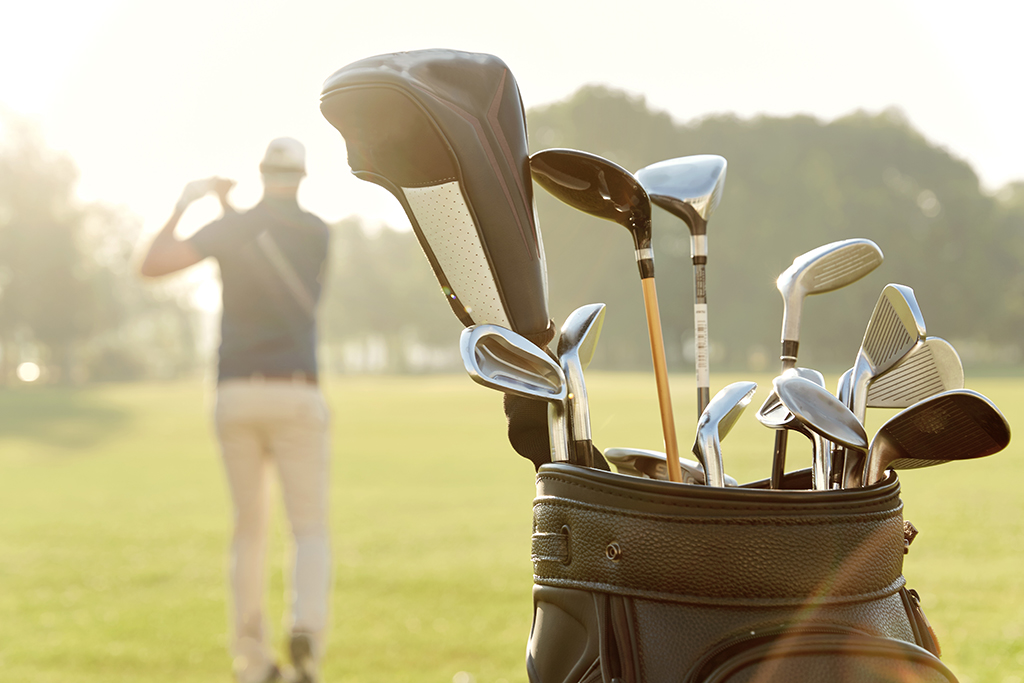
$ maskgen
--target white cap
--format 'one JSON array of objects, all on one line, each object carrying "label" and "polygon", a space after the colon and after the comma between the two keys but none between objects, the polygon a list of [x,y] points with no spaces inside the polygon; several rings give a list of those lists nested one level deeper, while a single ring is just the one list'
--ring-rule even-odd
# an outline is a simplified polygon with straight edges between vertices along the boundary
[{"label": "white cap", "polygon": [[265,174],[292,173],[300,173],[305,176],[305,148],[299,141],[288,137],[275,138],[270,142],[260,166],[261,172]]}]

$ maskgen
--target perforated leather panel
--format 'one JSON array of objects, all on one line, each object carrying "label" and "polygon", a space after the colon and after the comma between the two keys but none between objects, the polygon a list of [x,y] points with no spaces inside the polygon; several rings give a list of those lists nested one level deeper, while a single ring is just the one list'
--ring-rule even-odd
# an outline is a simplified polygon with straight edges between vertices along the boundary
[{"label": "perforated leather panel", "polygon": [[490,323],[511,327],[504,311],[492,271],[475,226],[457,181],[428,187],[401,188],[424,236],[455,294],[466,309],[475,324]]}]

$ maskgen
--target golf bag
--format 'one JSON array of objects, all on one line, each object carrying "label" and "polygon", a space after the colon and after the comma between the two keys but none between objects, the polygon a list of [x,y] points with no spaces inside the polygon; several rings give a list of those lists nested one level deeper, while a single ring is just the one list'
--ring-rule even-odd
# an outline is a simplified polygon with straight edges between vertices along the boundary
[{"label": "golf bag", "polygon": [[[532,548],[535,613],[526,658],[531,683],[664,683],[850,681],[948,682],[957,680],[938,658],[938,647],[913,591],[907,591],[901,569],[906,546],[898,477],[893,473],[875,487],[819,492],[710,487],[658,481],[560,464],[543,465],[537,477]],[[809,488],[809,471],[788,474],[786,486]]]}]

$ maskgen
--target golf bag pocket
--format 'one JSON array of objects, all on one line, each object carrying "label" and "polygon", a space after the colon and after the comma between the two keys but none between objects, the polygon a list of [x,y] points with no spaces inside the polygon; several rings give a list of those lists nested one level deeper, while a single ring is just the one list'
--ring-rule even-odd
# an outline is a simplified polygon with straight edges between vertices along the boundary
[{"label": "golf bag pocket", "polygon": [[792,683],[828,681],[835,683],[876,683],[880,681],[898,681],[902,683],[955,683],[957,679],[937,657],[917,645],[894,639],[867,635],[848,629],[821,627],[742,634],[704,657],[681,679],[685,683]]},{"label": "golf bag pocket", "polygon": [[853,633],[860,637],[923,645],[906,605],[903,574],[904,539],[899,483],[894,474],[873,487],[819,492],[710,487],[651,480],[562,464],[548,464],[538,471],[532,549],[535,612],[527,659],[531,683],[578,683],[587,682],[656,683],[682,681],[695,665],[741,634],[809,632],[826,635]]}]

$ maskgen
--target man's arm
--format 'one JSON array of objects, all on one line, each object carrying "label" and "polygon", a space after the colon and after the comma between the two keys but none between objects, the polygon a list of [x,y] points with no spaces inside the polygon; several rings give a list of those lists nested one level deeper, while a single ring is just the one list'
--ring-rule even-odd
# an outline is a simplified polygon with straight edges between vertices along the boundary
[{"label": "man's arm", "polygon": [[213,184],[199,185],[209,181],[198,181],[187,186],[168,221],[153,240],[140,267],[140,273],[147,277],[158,277],[182,270],[197,263],[205,258],[189,241],[179,239],[173,234],[182,215],[191,202],[199,198],[211,189],[217,193],[225,214],[235,212],[227,198],[227,192],[235,185],[234,181],[217,178],[211,180]]}]

